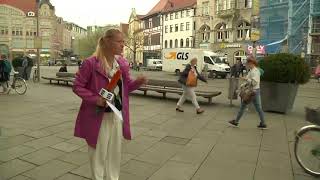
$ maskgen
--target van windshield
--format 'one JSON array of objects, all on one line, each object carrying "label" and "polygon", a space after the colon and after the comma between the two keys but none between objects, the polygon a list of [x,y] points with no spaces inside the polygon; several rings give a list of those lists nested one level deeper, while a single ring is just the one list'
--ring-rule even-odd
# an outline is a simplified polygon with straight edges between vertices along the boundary
[{"label": "van windshield", "polygon": [[215,63],[223,63],[223,61],[218,57],[214,56],[210,56]]}]

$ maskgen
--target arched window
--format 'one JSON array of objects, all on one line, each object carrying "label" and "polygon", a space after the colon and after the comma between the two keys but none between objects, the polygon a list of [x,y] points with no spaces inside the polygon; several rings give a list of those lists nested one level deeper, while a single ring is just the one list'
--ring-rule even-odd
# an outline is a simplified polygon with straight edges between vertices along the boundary
[{"label": "arched window", "polygon": [[241,22],[237,27],[237,39],[240,40],[249,40],[251,35],[251,30],[250,32],[251,27],[250,23],[249,23],[245,21]]},{"label": "arched window", "polygon": [[186,41],[186,47],[189,47],[189,38],[187,38]]},{"label": "arched window", "polygon": [[209,26],[205,24],[206,25],[204,25],[200,28],[200,32],[202,37],[202,42],[208,42],[210,39],[210,31],[211,31]]},{"label": "arched window", "polygon": [[178,41],[179,40],[175,39],[175,48],[178,48]]},{"label": "arched window", "polygon": [[184,42],[182,38],[180,41],[180,47],[183,47],[184,46]]},{"label": "arched window", "polygon": [[170,41],[170,48],[174,47],[173,46],[173,43],[171,39]]},{"label": "arched window", "polygon": [[165,42],[165,48],[168,48],[168,43],[166,39]]},{"label": "arched window", "polygon": [[221,42],[225,40],[229,39],[229,32],[227,31],[227,27],[225,23],[221,23],[217,25],[216,28],[216,38],[217,42]]}]

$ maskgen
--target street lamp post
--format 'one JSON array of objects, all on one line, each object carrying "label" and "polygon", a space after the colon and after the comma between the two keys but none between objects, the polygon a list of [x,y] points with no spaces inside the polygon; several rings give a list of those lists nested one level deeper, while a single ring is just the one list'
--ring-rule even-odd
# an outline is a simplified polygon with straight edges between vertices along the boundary
[{"label": "street lamp post", "polygon": [[37,50],[37,82],[40,82],[40,50],[41,44],[40,40],[41,41],[39,33],[40,29],[39,31],[39,11],[40,1],[37,1],[37,33],[36,40],[37,42],[35,43]]}]

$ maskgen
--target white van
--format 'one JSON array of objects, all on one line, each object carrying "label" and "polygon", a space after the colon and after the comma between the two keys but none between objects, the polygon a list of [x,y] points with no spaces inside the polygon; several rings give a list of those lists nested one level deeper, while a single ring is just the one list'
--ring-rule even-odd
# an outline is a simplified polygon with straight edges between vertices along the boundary
[{"label": "white van", "polygon": [[163,49],[162,54],[163,61],[162,70],[168,72],[174,72],[178,74],[183,71],[185,67],[190,61],[194,57],[198,59],[197,66],[198,71],[201,72],[206,64],[208,66],[209,76],[219,76],[223,78],[226,78],[227,74],[230,73],[230,68],[231,67],[226,64],[219,58],[218,54],[211,51],[200,49],[194,49],[180,48],[178,49]]},{"label": "white van", "polygon": [[160,70],[161,72],[162,68],[162,60],[160,59],[147,59],[147,69],[154,70]]}]

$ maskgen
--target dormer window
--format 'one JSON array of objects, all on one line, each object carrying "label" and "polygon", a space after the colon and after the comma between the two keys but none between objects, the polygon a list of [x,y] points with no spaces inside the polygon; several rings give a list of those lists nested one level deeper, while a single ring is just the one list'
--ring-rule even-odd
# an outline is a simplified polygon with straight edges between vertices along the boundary
[{"label": "dormer window", "polygon": [[28,12],[27,15],[29,17],[34,17],[35,15],[35,13],[33,12]]}]

